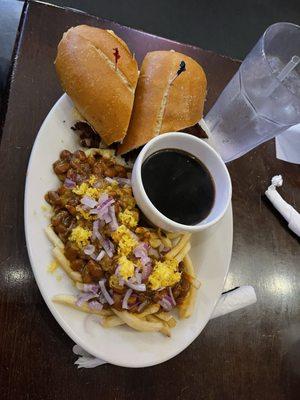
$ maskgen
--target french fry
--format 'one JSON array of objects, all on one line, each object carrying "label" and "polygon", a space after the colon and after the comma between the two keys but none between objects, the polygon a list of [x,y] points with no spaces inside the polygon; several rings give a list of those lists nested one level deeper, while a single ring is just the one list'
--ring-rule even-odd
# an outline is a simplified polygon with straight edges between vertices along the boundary
[{"label": "french fry", "polygon": [[191,276],[195,276],[195,273],[193,264],[189,255],[186,255],[184,258],[184,271]]},{"label": "french fry", "polygon": [[82,278],[80,273],[72,270],[71,266],[70,268],[70,263],[63,253],[59,247],[54,247],[53,250],[52,250],[55,257],[59,263],[60,265],[71,279],[76,282],[82,282]]},{"label": "french fry", "polygon": [[185,272],[185,275],[188,281],[197,289],[199,289],[201,286],[201,281],[195,276],[193,276]]},{"label": "french fry", "polygon": [[174,317],[170,314],[166,312],[160,312],[156,314],[155,315],[155,316],[162,320],[166,322],[170,328],[175,327],[177,323]]},{"label": "french fry", "polygon": [[151,247],[156,248],[158,248],[161,244],[162,243],[160,239],[157,237],[150,236],[149,242],[150,242]]},{"label": "french fry", "polygon": [[173,246],[171,240],[167,237],[161,237],[162,244],[166,247],[168,248],[172,248]]},{"label": "french fry", "polygon": [[191,281],[191,282],[196,289],[199,289],[201,285],[201,284],[200,280],[196,277],[194,269],[193,264],[189,255],[187,254],[184,258],[183,260],[184,264],[184,270],[186,274],[187,274]]},{"label": "french fry", "polygon": [[166,321],[167,325],[171,328],[175,327],[177,324],[177,322],[175,318],[173,317],[168,321]]},{"label": "french fry", "polygon": [[138,331],[143,332],[155,332],[160,331],[163,327],[163,323],[159,322],[152,322],[146,321],[137,317],[134,315],[126,311],[118,311],[114,309],[111,310],[125,323],[132,328]]},{"label": "french fry", "polygon": [[190,251],[191,247],[190,243],[188,241],[186,244],[179,252],[174,258],[179,262],[181,262],[188,253]]},{"label": "french fry", "polygon": [[143,318],[151,314],[155,314],[160,308],[161,307],[157,304],[151,304],[142,312],[138,314],[133,314],[139,318]]},{"label": "french fry", "polygon": [[178,244],[170,251],[166,254],[165,258],[168,259],[173,259],[185,246],[187,244],[189,240],[191,235],[186,233],[181,238]]},{"label": "french fry", "polygon": [[187,318],[191,316],[193,311],[196,298],[196,288],[193,286],[191,286],[189,292],[185,298],[182,304],[178,306],[179,310],[179,317],[182,319]]},{"label": "french fry", "polygon": [[181,233],[177,232],[167,232],[166,234],[169,239],[173,240],[179,238],[181,235]]},{"label": "french fry", "polygon": [[56,234],[50,224],[49,226],[45,228],[45,232],[48,238],[55,248],[56,247],[63,249],[64,248],[64,244],[63,243],[57,234]]},{"label": "french fry", "polygon": [[162,320],[167,322],[168,321],[173,318],[171,314],[167,312],[163,311],[159,312],[155,315]]},{"label": "french fry", "polygon": [[125,324],[118,316],[114,315],[106,317],[101,321],[101,325],[105,328],[110,328],[123,325]]},{"label": "french fry", "polygon": [[87,313],[99,315],[104,316],[109,316],[111,315],[111,311],[102,309],[101,311],[97,310],[90,309],[87,302],[85,302],[80,306],[76,305],[76,301],[77,299],[75,296],[71,295],[63,294],[59,294],[61,295],[55,295],[52,299],[52,301],[56,303],[65,305],[80,311]]},{"label": "french fry", "polygon": [[[166,336],[171,337],[171,332],[170,328],[166,322],[163,322],[162,325],[162,329],[161,327],[160,332],[164,334]],[[152,323],[161,323],[161,321],[157,317],[153,315],[150,315],[146,317],[147,321],[151,322]]]},{"label": "french fry", "polygon": [[81,282],[75,282],[75,285],[77,288],[78,289],[81,291],[83,291],[83,287],[85,287],[82,285],[85,285]]},{"label": "french fry", "polygon": [[167,237],[166,234],[159,229],[158,231],[158,235],[162,243],[165,247],[171,248],[173,247],[170,238]]},{"label": "french fry", "polygon": [[[196,298],[196,288],[193,286],[191,286],[189,292],[180,306],[179,304],[179,316],[181,319],[190,317],[193,311]],[[189,256],[185,256],[183,261],[184,263],[184,271],[190,275],[194,275],[194,270],[193,265]]]}]

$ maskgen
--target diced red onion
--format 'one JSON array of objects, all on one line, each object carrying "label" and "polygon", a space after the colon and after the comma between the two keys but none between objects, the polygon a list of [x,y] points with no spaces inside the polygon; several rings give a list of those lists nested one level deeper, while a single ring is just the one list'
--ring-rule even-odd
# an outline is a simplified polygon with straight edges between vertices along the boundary
[{"label": "diced red onion", "polygon": [[116,231],[114,230],[118,229],[119,225],[117,221],[116,215],[115,212],[115,207],[112,205],[111,207],[110,205],[109,212],[111,219],[110,227],[112,231]]},{"label": "diced red onion", "polygon": [[152,272],[152,268],[153,269],[151,264],[149,263],[144,265],[143,264],[142,277],[142,281],[146,281]]},{"label": "diced red onion", "polygon": [[142,273],[140,273],[136,268],[135,275],[135,279],[137,284],[141,284],[142,282]]},{"label": "diced red onion", "polygon": [[97,206],[98,202],[94,200],[94,199],[89,196],[83,196],[81,200],[81,204],[82,204],[90,208],[93,208]]},{"label": "diced red onion", "polygon": [[162,244],[161,243],[158,249],[160,253],[161,252],[162,252],[164,248],[164,245]]},{"label": "diced red onion", "polygon": [[130,231],[130,233],[133,239],[135,239],[138,243],[139,238],[138,237],[134,232]]},{"label": "diced red onion", "polygon": [[66,178],[64,182],[64,185],[65,187],[70,189],[75,188],[76,184],[74,181],[68,178]]},{"label": "diced red onion", "polygon": [[83,250],[85,252],[83,253],[87,255],[91,255],[93,254],[95,250],[95,246],[93,245],[88,245],[86,246],[85,246]]},{"label": "diced red onion", "polygon": [[82,289],[82,291],[86,293],[90,292],[94,294],[97,294],[99,289],[99,285],[97,284],[83,284]]},{"label": "diced red onion", "polygon": [[112,219],[108,212],[108,209],[107,211],[103,216],[103,218],[106,224],[107,224],[111,223]]},{"label": "diced red onion", "polygon": [[101,221],[97,220],[93,222],[93,230],[92,239],[94,240],[95,238],[100,239],[99,226],[100,228],[100,222]]},{"label": "diced red onion", "polygon": [[151,263],[151,259],[148,257],[147,252],[147,248],[148,248],[146,243],[140,243],[133,251],[133,252],[136,258],[140,258],[142,264],[145,265],[148,263]]},{"label": "diced red onion", "polygon": [[172,305],[171,301],[166,298],[169,296],[166,296],[160,300],[159,303],[163,308],[164,310],[169,311],[172,309]]},{"label": "diced red onion", "polygon": [[160,252],[162,253],[166,253],[170,251],[172,249],[169,247],[164,247],[162,251]]},{"label": "diced red onion", "polygon": [[172,305],[175,306],[176,306],[176,302],[173,295],[172,289],[170,286],[168,289],[169,292],[169,296],[171,300]]},{"label": "diced red onion", "polygon": [[103,239],[101,243],[105,251],[110,258],[113,257],[114,247],[113,243],[108,239]]},{"label": "diced red onion", "polygon": [[102,303],[100,304],[104,304],[108,302],[107,301],[105,297],[103,295],[101,291],[99,295],[99,301]]},{"label": "diced red onion", "polygon": [[126,178],[119,177],[115,177],[115,180],[121,185],[126,185],[131,186],[131,180]]},{"label": "diced red onion", "polygon": [[145,306],[146,308],[146,306],[148,303],[147,299],[146,301],[142,302],[139,306],[138,305],[137,312],[140,312]]},{"label": "diced red onion", "polygon": [[122,288],[124,286],[125,282],[126,281],[122,278],[119,278],[119,284]]},{"label": "diced red onion", "polygon": [[91,257],[95,262],[97,257],[97,256],[98,255],[94,253],[90,255],[90,259]]},{"label": "diced red onion", "polygon": [[115,202],[113,199],[109,199],[105,201],[102,204],[97,206],[96,208],[91,210],[90,213],[91,215],[95,214],[98,215],[99,219],[100,217],[104,218],[105,214],[107,214],[108,210],[108,207],[114,203]]},{"label": "diced red onion", "polygon": [[97,222],[96,220],[93,224],[93,236],[95,233],[95,235],[103,247],[105,251],[110,258],[112,257],[115,250],[115,248],[112,242],[108,239],[104,239],[103,237],[97,229],[98,224],[95,223]]},{"label": "diced red onion", "polygon": [[155,249],[151,247],[150,246],[150,250],[149,248],[148,254],[155,257],[155,258],[159,258],[159,252]]},{"label": "diced red onion", "polygon": [[102,259],[105,255],[105,251],[103,250],[102,249],[96,258],[95,261],[99,261],[98,262],[102,260]]},{"label": "diced red onion", "polygon": [[144,284],[136,284],[132,283],[129,281],[125,281],[125,284],[130,288],[136,291],[140,291],[142,292],[146,291],[146,285]]},{"label": "diced red onion", "polygon": [[83,293],[82,295],[78,296],[78,298],[75,304],[79,307],[83,305],[83,304],[89,300],[97,297],[97,294],[89,293]]},{"label": "diced red onion", "polygon": [[103,202],[105,203],[100,206],[102,207],[99,207],[99,209],[108,208],[109,206],[115,202],[115,200],[113,199],[109,199],[105,202]]},{"label": "diced red onion", "polygon": [[121,277],[119,273],[120,267],[121,266],[117,265],[117,269],[116,267],[114,274],[119,278],[119,285],[123,287],[125,283],[125,282],[124,278]]},{"label": "diced red onion", "polygon": [[105,286],[105,284],[106,280],[104,279],[100,281],[99,282],[100,288],[102,293],[109,305],[110,305],[114,304],[114,300],[113,299],[108,292]]},{"label": "diced red onion", "polygon": [[97,301],[93,301],[95,300],[91,301],[88,304],[89,308],[92,310],[101,311],[103,307],[103,304],[102,304]]},{"label": "diced red onion", "polygon": [[100,206],[106,201],[107,201],[109,197],[107,193],[104,193],[99,197],[98,202]]},{"label": "diced red onion", "polygon": [[132,293],[132,289],[129,289],[127,290],[122,302],[122,308],[127,309],[128,309],[128,301]]},{"label": "diced red onion", "polygon": [[76,174],[76,180],[77,184],[82,182],[83,181],[83,177],[79,174]]},{"label": "diced red onion", "polygon": [[106,177],[105,180],[110,183],[113,184],[118,182],[116,180],[109,177]]}]

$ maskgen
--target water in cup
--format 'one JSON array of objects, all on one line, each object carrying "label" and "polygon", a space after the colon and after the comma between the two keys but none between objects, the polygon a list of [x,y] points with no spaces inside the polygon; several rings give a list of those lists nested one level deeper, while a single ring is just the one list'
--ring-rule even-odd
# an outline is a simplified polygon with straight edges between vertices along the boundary
[{"label": "water in cup", "polygon": [[277,23],[268,28],[262,37],[246,58],[235,75],[224,90],[213,107],[204,119],[210,130],[210,142],[221,155],[226,163],[244,154],[260,144],[282,133],[292,126],[300,122],[300,27],[287,23]]}]

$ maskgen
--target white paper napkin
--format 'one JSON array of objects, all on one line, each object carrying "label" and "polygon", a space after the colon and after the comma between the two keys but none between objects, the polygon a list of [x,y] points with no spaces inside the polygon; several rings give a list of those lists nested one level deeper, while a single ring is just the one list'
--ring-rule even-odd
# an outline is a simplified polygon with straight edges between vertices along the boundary
[{"label": "white paper napkin", "polygon": [[276,137],[276,157],[281,160],[293,163],[300,164],[300,124],[298,124]]},{"label": "white paper napkin", "polygon": [[288,227],[297,235],[300,236],[300,214],[289,204],[285,201],[277,191],[277,187],[281,187],[283,183],[283,179],[281,175],[277,175],[272,178],[271,183],[267,190],[265,194],[270,201],[273,205],[280,213],[285,219],[288,223]]},{"label": "white paper napkin", "polygon": [[242,286],[229,291],[222,294],[217,304],[211,317],[212,320],[217,317],[222,316],[250,305],[256,303],[257,299],[255,291],[252,286]]},{"label": "white paper napkin", "polygon": [[[242,286],[233,289],[227,292],[222,293],[220,299],[217,304],[211,317],[211,319],[221,316],[245,307],[255,303],[257,300],[256,294],[254,288],[251,286]],[[78,345],[74,345],[73,350],[74,354],[78,355],[79,357],[75,362],[78,368],[93,368],[101,365],[106,364],[106,361],[96,358],[91,355],[84,350]]]}]

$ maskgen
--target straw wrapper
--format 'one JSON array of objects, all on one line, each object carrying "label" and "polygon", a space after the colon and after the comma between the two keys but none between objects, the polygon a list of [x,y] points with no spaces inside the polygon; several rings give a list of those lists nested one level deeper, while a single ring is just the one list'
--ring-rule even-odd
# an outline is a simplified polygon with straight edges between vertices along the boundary
[{"label": "straw wrapper", "polygon": [[293,231],[297,236],[300,236],[300,214],[289,204],[284,200],[278,192],[276,188],[282,186],[283,180],[281,175],[277,175],[272,178],[271,183],[267,190],[265,194],[270,201],[273,205],[285,219],[288,223],[289,229]]}]

